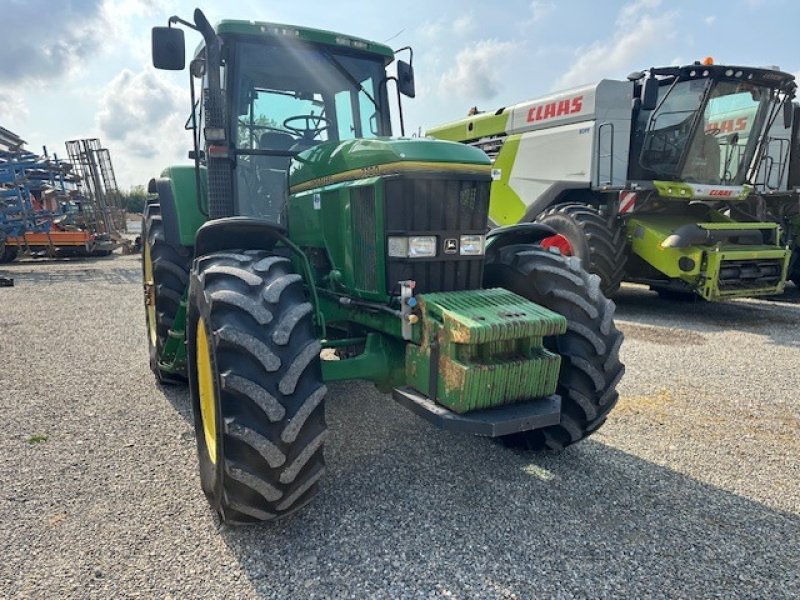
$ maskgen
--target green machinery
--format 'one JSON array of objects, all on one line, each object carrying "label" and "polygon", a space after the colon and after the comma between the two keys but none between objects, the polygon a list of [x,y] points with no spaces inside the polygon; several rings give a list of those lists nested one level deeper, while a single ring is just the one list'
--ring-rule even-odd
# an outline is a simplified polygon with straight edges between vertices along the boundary
[{"label": "green machinery", "polygon": [[542,243],[581,258],[588,270],[601,276],[603,292],[612,295],[623,280],[646,284],[661,294],[676,297],[700,297],[709,301],[782,293],[791,255],[779,224],[744,211],[758,186],[758,176],[774,166],[767,150],[773,126],[788,119],[796,86],[792,75],[774,69],[716,65],[709,59],[686,66],[657,68],[631,74],[626,80],[605,80],[428,129],[427,134],[435,138],[463,142],[486,151],[494,159],[490,217],[497,225],[536,221],[551,226],[558,234]]},{"label": "green machinery", "polygon": [[783,234],[783,241],[792,251],[788,269],[788,277],[796,286],[800,288],[800,106],[795,101],[792,105],[792,113],[791,124],[786,120],[774,124],[770,131],[768,142],[763,155],[755,194],[744,205],[738,212],[739,218],[756,218],[777,223],[780,227]]},{"label": "green machinery", "polygon": [[396,54],[386,46],[346,35],[288,25],[224,20],[213,28],[198,9],[192,23],[172,16],[168,26],[153,29],[153,63],[158,69],[184,69],[184,26],[199,32],[204,40],[190,64],[194,166],[171,166],[150,182],[151,201],[144,217],[143,277],[151,368],[162,383],[173,383],[187,377],[194,414],[202,488],[224,521],[263,521],[290,514],[312,499],[324,470],[323,447],[328,433],[323,411],[328,381],[367,379],[420,416],[442,428],[498,438],[509,445],[531,449],[560,448],[587,437],[601,425],[617,399],[616,386],[624,370],[617,356],[622,337],[613,324],[613,304],[600,293],[598,278],[581,269],[579,261],[543,249],[537,242],[554,232],[538,223],[486,231],[491,164],[484,152],[458,143],[390,138],[389,85],[400,95],[415,95],[412,64],[397,60],[396,76],[385,73]]}]

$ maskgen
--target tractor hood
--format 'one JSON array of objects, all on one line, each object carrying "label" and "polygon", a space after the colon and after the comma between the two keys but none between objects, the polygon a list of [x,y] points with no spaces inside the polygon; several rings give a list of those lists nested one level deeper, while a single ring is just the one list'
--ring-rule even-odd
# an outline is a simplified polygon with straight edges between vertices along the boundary
[{"label": "tractor hood", "polygon": [[406,170],[453,171],[480,173],[490,176],[491,162],[484,152],[476,148],[457,143],[428,139],[404,139],[374,138],[325,143],[300,153],[291,163],[289,178],[290,191],[294,192],[350,179],[356,179]]}]

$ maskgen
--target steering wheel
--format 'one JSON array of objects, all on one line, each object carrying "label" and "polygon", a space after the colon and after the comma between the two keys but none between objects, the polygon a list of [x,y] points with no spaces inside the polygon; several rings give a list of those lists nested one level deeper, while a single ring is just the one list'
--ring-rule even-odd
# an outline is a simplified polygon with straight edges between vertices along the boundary
[{"label": "steering wheel", "polygon": [[[305,139],[313,139],[321,133],[331,127],[332,123],[330,119],[321,115],[308,114],[306,115],[299,115],[291,116],[284,120],[283,127],[287,130],[301,136]],[[290,122],[300,121],[305,124],[304,128],[291,125]]]}]

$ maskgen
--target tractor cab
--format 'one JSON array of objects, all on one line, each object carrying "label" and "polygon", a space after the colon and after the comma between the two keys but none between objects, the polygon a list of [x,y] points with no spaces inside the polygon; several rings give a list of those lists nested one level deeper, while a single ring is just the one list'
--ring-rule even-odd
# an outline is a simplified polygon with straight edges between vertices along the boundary
[{"label": "tractor cab", "polygon": [[[264,22],[224,20],[213,28],[199,12],[200,20],[192,24],[175,17],[168,27],[156,27],[153,33],[153,55],[156,68],[177,70],[184,68],[183,31],[170,25],[176,22],[201,32],[204,39],[191,64],[193,113],[190,119],[194,135],[196,169],[207,167],[209,176],[222,182],[222,187],[210,187],[209,217],[246,216],[286,224],[287,177],[292,159],[324,143],[392,136],[387,89],[391,80],[397,84],[398,106],[400,93],[413,96],[413,67],[401,60],[396,61],[398,77],[386,75],[386,66],[395,60],[394,52],[385,45],[327,31]],[[202,79],[202,101],[196,100],[195,79]]]},{"label": "tractor cab", "polygon": [[635,102],[629,180],[673,181],[712,186],[741,186],[752,182],[765,139],[761,132],[769,129],[784,107],[789,107],[796,86],[792,75],[775,70],[696,63],[689,66],[652,69],[648,72],[632,74],[638,97]]},{"label": "tractor cab", "polygon": [[[280,221],[285,202],[290,156],[309,150],[323,143],[392,135],[386,92],[385,53],[365,52],[350,46],[310,45],[291,34],[256,43],[240,36],[228,36],[231,60],[227,63],[228,83],[226,92],[231,105],[230,139],[236,150],[234,189],[238,214]],[[223,36],[227,28],[224,23],[219,27]]]}]

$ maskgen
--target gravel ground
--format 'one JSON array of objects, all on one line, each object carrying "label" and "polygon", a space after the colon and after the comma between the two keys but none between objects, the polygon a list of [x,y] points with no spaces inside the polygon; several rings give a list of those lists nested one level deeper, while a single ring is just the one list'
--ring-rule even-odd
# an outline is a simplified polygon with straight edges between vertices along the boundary
[{"label": "gravel ground", "polygon": [[283,523],[239,529],[219,525],[200,492],[186,391],[156,386],[147,367],[138,257],[116,257],[91,262],[21,262],[2,269],[16,278],[17,287],[0,289],[2,427],[0,431],[0,598],[101,598],[512,597],[798,597],[800,584],[800,290],[793,289],[779,301],[743,301],[721,305],[667,302],[637,287],[626,288],[617,300],[619,323],[628,337],[622,351],[629,370],[621,385],[622,400],[605,427],[590,440],[559,454],[517,454],[484,439],[462,437],[433,429],[366,384],[332,385],[327,411],[332,433],[326,454],[329,468],[322,492],[311,506]]}]

